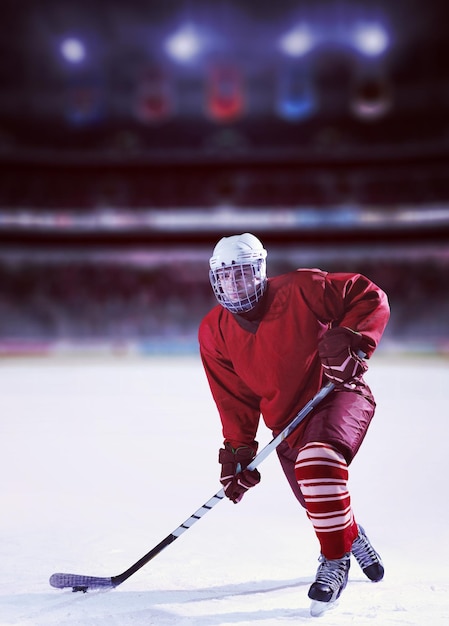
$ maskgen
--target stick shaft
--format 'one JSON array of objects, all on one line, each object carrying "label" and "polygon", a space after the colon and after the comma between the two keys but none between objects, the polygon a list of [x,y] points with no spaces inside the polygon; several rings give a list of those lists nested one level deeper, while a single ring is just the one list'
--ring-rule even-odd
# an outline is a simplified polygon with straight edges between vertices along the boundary
[{"label": "stick shaft", "polygon": [[[192,526],[207,513],[225,497],[223,488],[221,489],[171,533],[149,552],[127,570],[113,579],[122,582],[151,560]],[[334,384],[329,382],[300,410],[292,421],[260,451],[248,466],[250,470],[255,468],[270,455],[273,450],[287,437],[292,433],[307,416],[334,388]]]}]

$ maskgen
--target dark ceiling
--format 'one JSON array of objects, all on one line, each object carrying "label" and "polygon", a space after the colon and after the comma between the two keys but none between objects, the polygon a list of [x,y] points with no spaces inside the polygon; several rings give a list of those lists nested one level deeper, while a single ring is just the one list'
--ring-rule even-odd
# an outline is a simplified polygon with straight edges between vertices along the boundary
[{"label": "dark ceiling", "polygon": [[[428,0],[328,1],[252,0],[187,1],[79,0],[3,0],[1,4],[0,49],[0,206],[67,207],[87,208],[103,203],[132,206],[214,206],[227,201],[241,206],[328,205],[354,201],[362,204],[437,203],[449,200],[449,2]],[[389,47],[379,58],[361,58],[346,39],[352,23],[376,21],[385,25],[390,38]],[[187,23],[205,33],[204,49],[194,61],[181,63],[170,58],[164,47],[167,38]],[[310,23],[321,32],[320,44],[302,57],[288,58],[279,52],[278,38],[298,23]],[[313,93],[314,108],[304,118],[281,115],[279,103],[288,80]],[[84,61],[70,64],[58,54],[63,37],[79,37],[87,47]],[[224,93],[217,112],[214,91],[220,71]],[[231,103],[225,99],[237,84],[237,93]]]}]

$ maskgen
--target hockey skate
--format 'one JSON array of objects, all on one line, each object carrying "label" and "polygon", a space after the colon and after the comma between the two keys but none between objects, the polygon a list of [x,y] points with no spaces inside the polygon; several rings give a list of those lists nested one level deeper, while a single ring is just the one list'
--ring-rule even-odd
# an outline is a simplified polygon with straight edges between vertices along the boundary
[{"label": "hockey skate", "polygon": [[384,573],[384,568],[380,556],[374,549],[364,531],[363,527],[358,526],[359,534],[352,544],[352,553],[364,573],[371,581],[376,582],[382,580]]},{"label": "hockey skate", "polygon": [[348,579],[348,574],[350,566],[350,552],[341,558],[332,560],[326,559],[322,554],[320,557],[320,564],[317,571],[315,581],[311,586],[308,593],[308,597],[312,600],[310,611],[312,616],[318,616],[332,607],[346,586]]}]

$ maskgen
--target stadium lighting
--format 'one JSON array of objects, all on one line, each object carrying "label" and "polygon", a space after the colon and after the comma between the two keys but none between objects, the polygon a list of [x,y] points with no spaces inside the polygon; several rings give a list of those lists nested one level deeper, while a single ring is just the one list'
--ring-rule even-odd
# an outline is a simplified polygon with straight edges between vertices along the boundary
[{"label": "stadium lighting", "polygon": [[188,61],[195,57],[199,52],[201,47],[199,38],[192,26],[188,25],[183,27],[171,36],[168,39],[165,46],[168,53],[175,59],[179,61]]},{"label": "stadium lighting", "polygon": [[302,56],[309,52],[314,47],[314,41],[311,31],[304,25],[298,26],[281,37],[280,42],[280,47],[283,52],[289,56],[296,57]]},{"label": "stadium lighting", "polygon": [[67,38],[62,41],[60,48],[62,56],[70,63],[81,63],[85,58],[86,54],[86,50],[84,45],[79,39],[75,38]]},{"label": "stadium lighting", "polygon": [[283,118],[290,121],[298,121],[310,117],[317,108],[317,104],[312,84],[308,78],[297,69],[285,70],[279,77],[278,94],[276,108],[278,115]]},{"label": "stadium lighting", "polygon": [[367,75],[359,79],[354,86],[354,92],[351,100],[350,107],[353,114],[360,119],[368,121],[375,121],[387,115],[391,109],[393,104],[393,97],[391,87],[386,77],[380,76],[371,76]]},{"label": "stadium lighting", "polygon": [[367,56],[380,56],[387,48],[389,43],[388,36],[385,30],[382,26],[375,24],[361,24],[356,27],[354,34],[354,41],[355,45],[359,51]]}]

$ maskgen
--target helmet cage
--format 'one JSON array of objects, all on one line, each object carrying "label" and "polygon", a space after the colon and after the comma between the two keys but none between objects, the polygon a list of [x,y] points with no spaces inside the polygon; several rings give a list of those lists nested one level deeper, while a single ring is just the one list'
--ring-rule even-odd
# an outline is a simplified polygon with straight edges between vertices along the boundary
[{"label": "helmet cage", "polygon": [[227,265],[223,263],[219,267],[218,263],[210,263],[216,267],[210,270],[209,275],[212,288],[217,301],[225,308],[233,313],[241,313],[249,311],[258,303],[265,291],[267,282],[266,273],[266,263],[264,258],[257,258],[256,260],[243,262],[237,262],[233,261],[232,264]]}]

